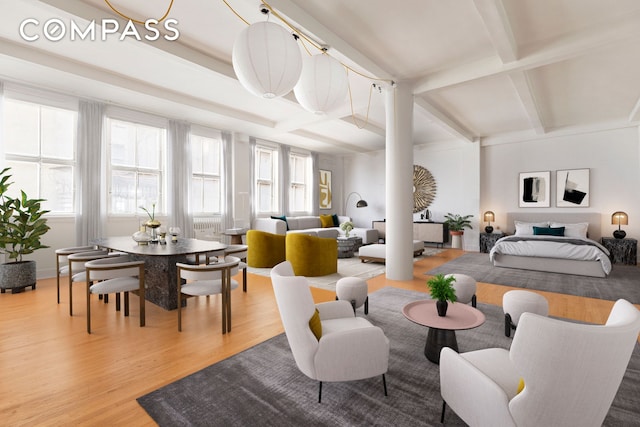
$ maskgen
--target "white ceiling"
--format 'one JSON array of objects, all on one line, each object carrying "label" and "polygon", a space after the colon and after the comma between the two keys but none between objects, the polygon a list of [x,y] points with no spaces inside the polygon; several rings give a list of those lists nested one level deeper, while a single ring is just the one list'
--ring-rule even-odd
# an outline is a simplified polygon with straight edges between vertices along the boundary
[{"label": "white ceiling", "polygon": [[[463,139],[487,144],[528,140],[558,134],[639,125],[640,119],[640,2],[636,0],[354,0],[268,0],[269,5],[306,34],[331,47],[329,53],[356,70],[376,78],[411,82],[415,98],[413,135],[415,145]],[[374,81],[350,72],[354,122],[349,100],[327,115],[317,116],[300,108],[292,94],[271,101],[253,96],[237,82],[231,63],[232,45],[239,32],[247,27],[222,0],[175,0],[168,16],[178,21],[179,40],[171,42],[162,39],[149,42],[111,37],[106,41],[68,40],[53,42],[42,37],[33,43],[21,39],[18,26],[27,18],[37,18],[41,25],[29,27],[29,32],[42,35],[42,24],[54,17],[83,26],[89,21],[118,17],[104,0],[0,0],[0,79],[34,85],[237,132],[326,153],[365,152],[385,148],[384,94],[370,88]],[[172,0],[111,0],[112,5],[129,17],[141,20],[162,17]],[[264,21],[257,0],[226,0],[249,23]],[[274,15],[269,20],[280,22]]]}]

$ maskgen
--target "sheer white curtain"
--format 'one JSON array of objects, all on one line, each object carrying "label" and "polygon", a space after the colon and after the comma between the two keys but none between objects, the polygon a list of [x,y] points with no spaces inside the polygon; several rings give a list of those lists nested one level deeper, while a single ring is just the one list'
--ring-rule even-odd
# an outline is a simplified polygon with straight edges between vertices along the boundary
[{"label": "sheer white curtain", "polygon": [[[3,116],[4,100],[4,82],[0,80],[0,129],[3,129],[4,123],[3,125],[3,120],[4,114]],[[0,170],[4,169],[5,165],[4,144],[3,136],[3,132],[0,132]]]},{"label": "sheer white curtain", "polygon": [[167,155],[168,171],[168,191],[167,198],[169,222],[166,226],[175,226],[180,227],[184,237],[194,238],[193,219],[189,212],[190,193],[192,170],[190,136],[190,123],[173,120],[169,120],[168,127],[168,151]]},{"label": "sheer white curtain", "polygon": [[311,161],[312,175],[311,188],[311,200],[312,202],[311,215],[315,216],[319,216],[319,174],[318,157],[318,153],[314,152],[310,153]]},{"label": "sheer white curtain", "polygon": [[76,184],[75,202],[76,210],[76,245],[86,245],[92,240],[103,236],[103,225],[106,220],[106,207],[104,201],[104,171],[102,165],[102,146],[104,118],[104,104],[98,102],[80,100],[78,108],[77,143],[78,149],[77,163],[75,180]]},{"label": "sheer white curtain", "polygon": [[255,155],[256,139],[253,137],[249,137],[249,149],[250,153],[249,172],[250,183],[249,190],[249,201],[250,217],[249,219],[250,227],[253,227],[254,221],[256,217],[255,188],[256,179],[255,172],[256,165],[255,164],[256,160]]},{"label": "sheer white curtain", "polygon": [[[223,197],[222,216],[223,230],[229,229],[234,227],[234,218],[232,214],[233,210],[233,195],[231,181],[232,183],[233,169],[232,164],[233,164],[231,144],[232,144],[232,135],[228,132],[222,132],[221,138],[222,142],[222,178],[223,176],[221,192],[226,196]],[[225,236],[226,243],[228,243],[229,237]]]},{"label": "sheer white curtain", "polygon": [[290,146],[286,145],[280,145],[279,151],[279,163],[281,166],[279,169],[279,186],[281,195],[280,200],[280,212],[285,215],[290,215],[289,196],[291,183],[290,170]]}]

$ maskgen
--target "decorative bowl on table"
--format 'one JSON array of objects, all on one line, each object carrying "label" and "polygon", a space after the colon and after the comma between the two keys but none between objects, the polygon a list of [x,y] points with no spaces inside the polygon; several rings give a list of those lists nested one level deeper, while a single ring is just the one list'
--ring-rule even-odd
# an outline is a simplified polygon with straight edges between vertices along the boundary
[{"label": "decorative bowl on table", "polygon": [[132,235],[133,240],[137,242],[139,244],[148,244],[152,239],[150,235],[146,232],[140,231],[136,232]]}]

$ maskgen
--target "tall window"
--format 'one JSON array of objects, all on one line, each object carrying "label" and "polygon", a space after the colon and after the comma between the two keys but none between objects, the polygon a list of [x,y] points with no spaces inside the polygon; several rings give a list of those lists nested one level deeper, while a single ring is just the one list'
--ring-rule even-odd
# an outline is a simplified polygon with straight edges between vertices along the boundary
[{"label": "tall window", "polygon": [[222,195],[221,174],[222,144],[219,138],[214,138],[191,134],[191,140],[192,170],[192,180],[191,184],[192,196],[192,203],[191,210],[193,214],[221,214]]},{"label": "tall window", "polygon": [[311,184],[312,180],[311,173],[311,156],[292,152],[289,157],[290,167],[289,208],[289,212],[311,212]]},{"label": "tall window", "polygon": [[41,198],[46,200],[41,207],[54,213],[63,214],[74,212],[74,170],[76,159],[76,133],[77,111],[13,99],[5,98],[4,105],[2,130],[5,149],[6,166],[11,168],[12,180],[15,184],[10,187],[11,196],[18,196],[20,190],[24,190],[30,198]]},{"label": "tall window", "polygon": [[109,119],[107,129],[107,136],[109,151],[109,214],[140,214],[139,206],[145,206],[149,211],[154,203],[156,213],[165,212],[164,199],[165,174],[166,130],[162,128],[114,119]]},{"label": "tall window", "polygon": [[264,214],[276,214],[279,210],[278,183],[278,152],[277,148],[260,145],[256,145],[255,151],[256,203],[257,208],[256,211],[257,215]]}]

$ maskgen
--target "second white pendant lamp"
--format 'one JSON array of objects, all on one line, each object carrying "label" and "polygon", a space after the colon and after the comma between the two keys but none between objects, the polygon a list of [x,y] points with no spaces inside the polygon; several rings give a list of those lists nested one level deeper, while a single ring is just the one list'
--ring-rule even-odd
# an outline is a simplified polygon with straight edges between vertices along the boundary
[{"label": "second white pendant lamp", "polygon": [[298,82],[293,89],[297,100],[305,109],[316,114],[322,114],[327,112],[340,105],[345,99],[348,87],[348,77],[345,67],[337,60],[325,54],[320,54],[303,58],[302,72]]}]

